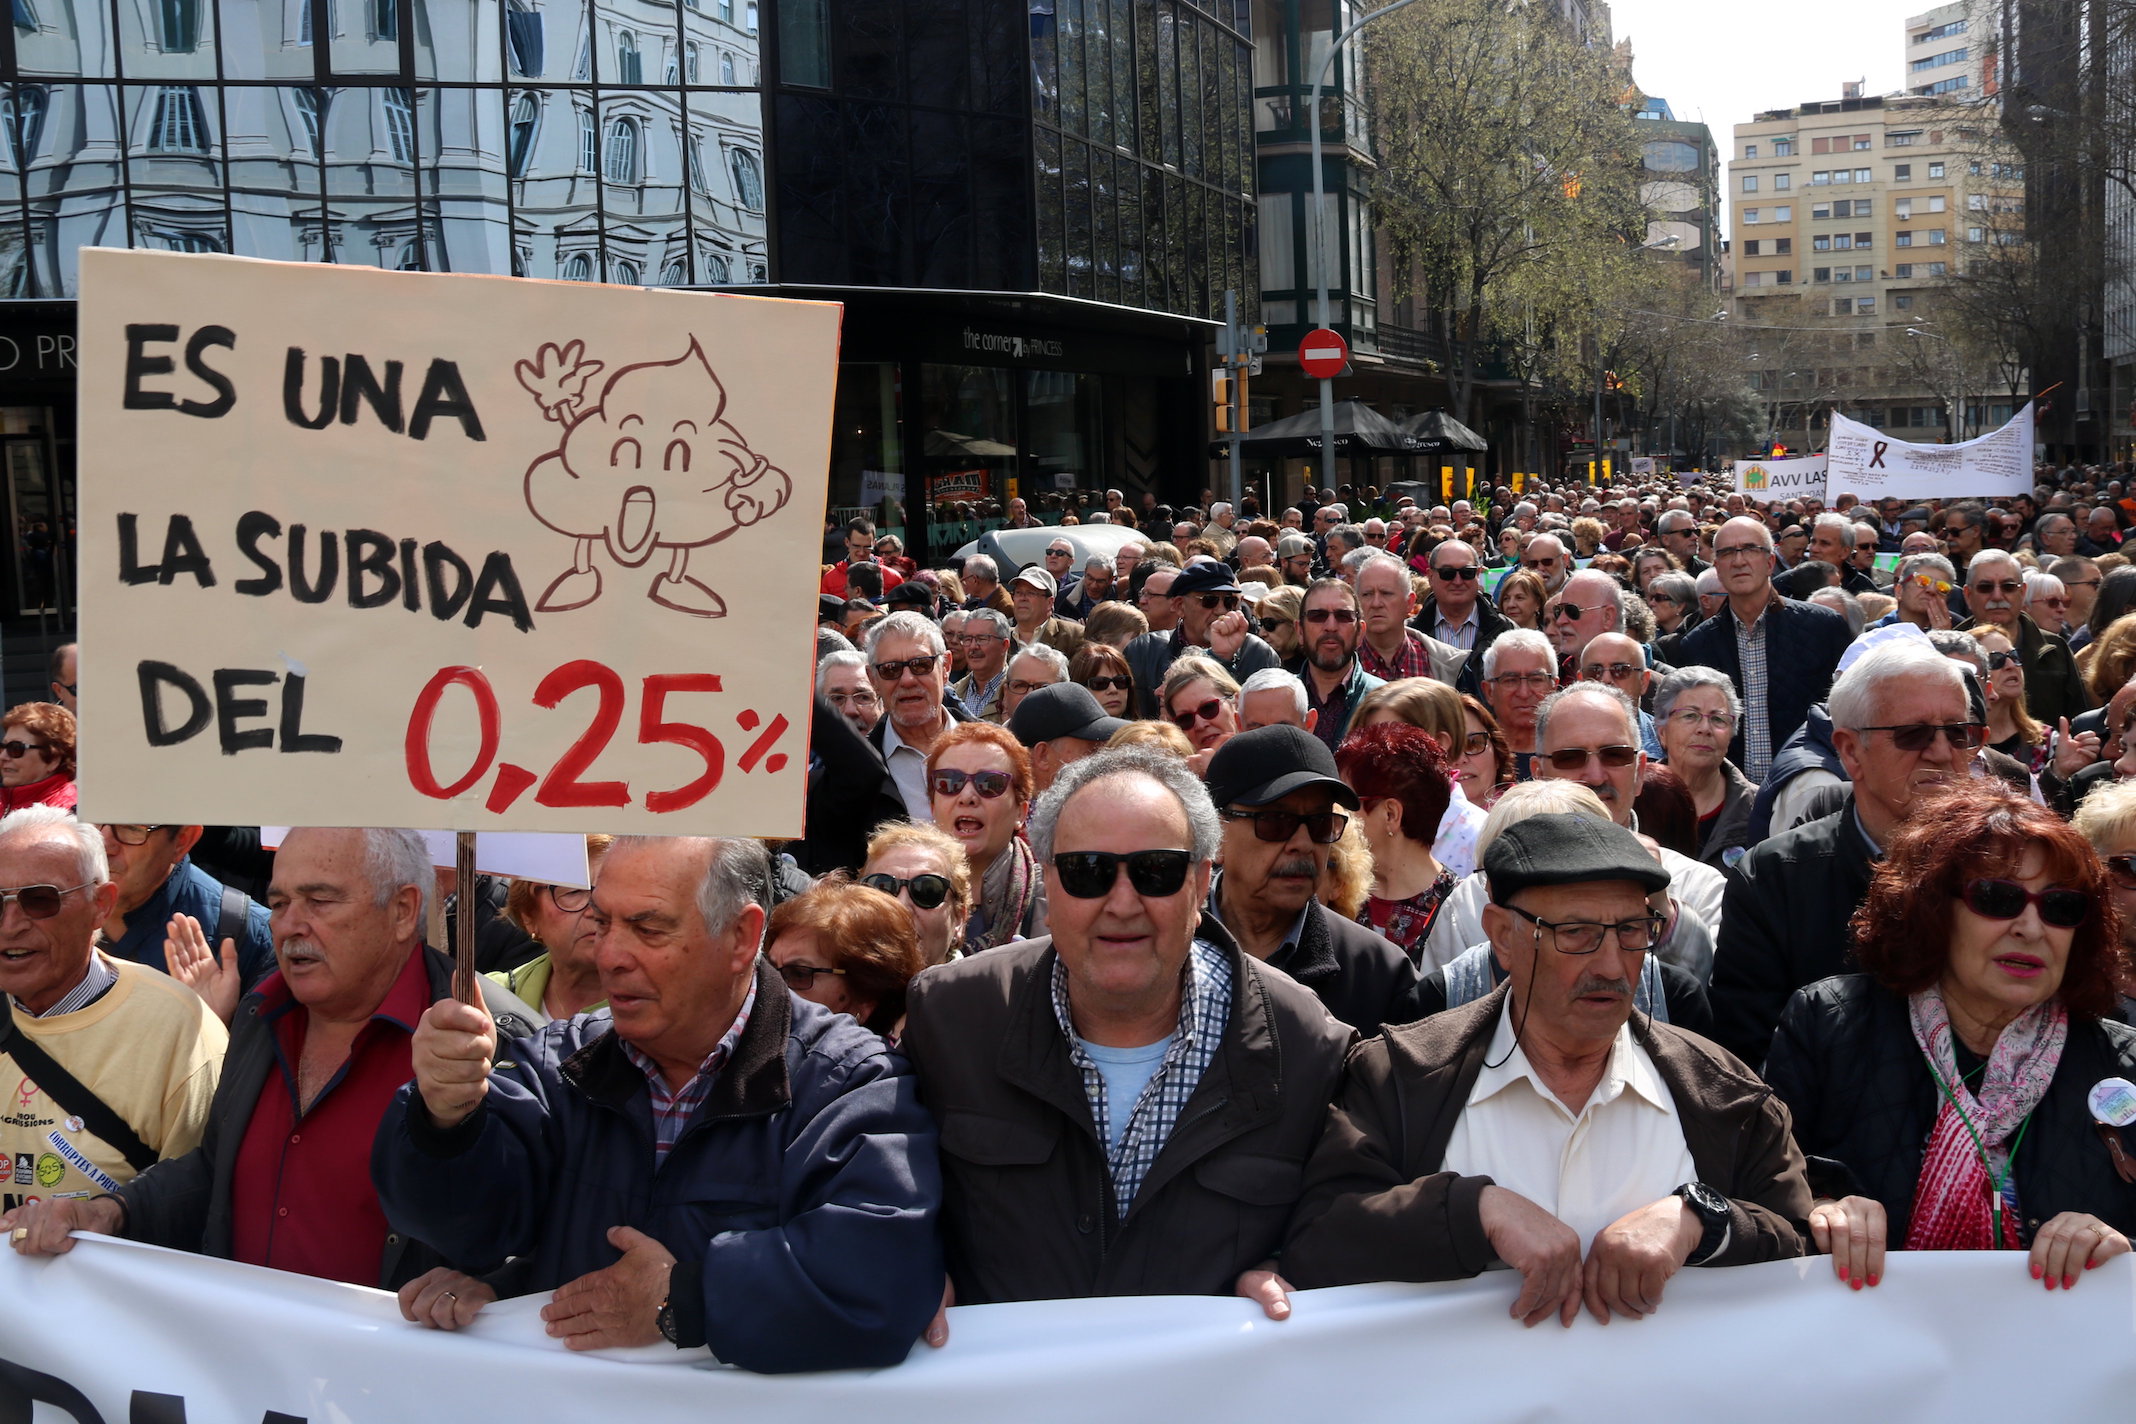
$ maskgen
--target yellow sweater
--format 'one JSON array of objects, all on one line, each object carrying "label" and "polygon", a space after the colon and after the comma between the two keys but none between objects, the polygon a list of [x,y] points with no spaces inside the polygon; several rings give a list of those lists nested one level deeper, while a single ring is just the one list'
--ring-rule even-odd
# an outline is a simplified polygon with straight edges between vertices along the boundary
[{"label": "yellow sweater", "polygon": [[[200,1143],[228,1040],[226,1029],[196,994],[161,971],[105,956],[118,981],[97,1002],[75,1012],[41,1020],[15,1008],[13,1027],[93,1091],[164,1159],[183,1155]],[[4,1205],[9,1210],[25,1199],[88,1196],[107,1191],[136,1175],[118,1150],[102,1141],[31,1082],[8,1054],[0,1053],[0,1159],[6,1170]]]}]

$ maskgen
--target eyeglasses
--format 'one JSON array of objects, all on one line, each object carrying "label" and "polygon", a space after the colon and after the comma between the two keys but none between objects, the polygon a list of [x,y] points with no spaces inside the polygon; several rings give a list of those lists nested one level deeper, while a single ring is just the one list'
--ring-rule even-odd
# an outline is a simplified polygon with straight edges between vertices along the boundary
[{"label": "eyeglasses", "polygon": [[1134,893],[1148,898],[1166,898],[1181,892],[1193,861],[1193,852],[1182,849],[1155,849],[1124,854],[1100,852],[1057,853],[1052,860],[1061,889],[1074,899],[1097,899],[1110,895],[1123,865]]},{"label": "eyeglasses", "polygon": [[1610,605],[1600,605],[1584,606],[1561,602],[1554,609],[1552,618],[1568,618],[1574,622],[1587,611],[1598,611]]},{"label": "eyeglasses", "polygon": [[571,887],[551,885],[547,887],[547,895],[558,910],[568,913],[580,913],[590,904],[592,890],[588,888]]},{"label": "eyeglasses", "polygon": [[1227,610],[1235,609],[1239,602],[1239,595],[1228,593],[1202,593],[1193,596],[1202,609],[1211,610],[1221,607]]},{"label": "eyeglasses", "polygon": [[1310,840],[1315,844],[1330,845],[1339,841],[1348,824],[1348,816],[1338,812],[1301,813],[1277,810],[1244,811],[1225,809],[1218,813],[1226,820],[1237,822],[1253,822],[1257,840],[1274,844],[1288,843],[1302,824],[1307,829]]},{"label": "eyeglasses", "polygon": [[1348,625],[1356,622],[1359,616],[1356,610],[1347,608],[1332,609],[1326,608],[1304,610],[1302,615],[1304,622],[1318,624],[1332,621],[1339,625]]},{"label": "eyeglasses", "polygon": [[1991,581],[1971,585],[1973,591],[1984,595],[1999,592],[2005,595],[2014,594],[2024,587],[2020,580]]},{"label": "eyeglasses", "polygon": [[910,900],[915,907],[922,910],[933,910],[947,901],[953,889],[952,882],[945,876],[935,873],[926,873],[903,879],[881,872],[862,876],[859,883],[894,897],[902,891],[909,891]]},{"label": "eyeglasses", "polygon": [[1627,745],[1612,745],[1594,749],[1580,748],[1566,748],[1542,754],[1554,769],[1563,773],[1573,773],[1583,770],[1590,760],[1598,760],[1607,769],[1621,769],[1632,765],[1640,754],[1639,748]]},{"label": "eyeglasses", "polygon": [[2091,916],[2091,898],[2082,891],[2070,888],[2051,888],[2034,893],[2015,881],[1985,877],[1972,880],[1964,886],[1960,898],[1972,912],[1986,919],[2005,921],[2019,919],[2028,905],[2036,906],[2042,923],[2056,928],[2073,929],[2085,923]]},{"label": "eyeglasses", "polygon": [[114,825],[108,824],[103,827],[104,832],[120,845],[130,847],[137,847],[145,844],[154,831],[166,828],[159,825]]},{"label": "eyeglasses", "polygon": [[1517,906],[1504,907],[1535,925],[1538,944],[1544,929],[1552,931],[1552,947],[1563,955],[1591,955],[1601,948],[1606,935],[1613,933],[1620,951],[1646,952],[1659,940],[1667,922],[1661,916],[1649,915],[1612,923],[1573,920],[1554,922],[1545,920]]},{"label": "eyeglasses", "polygon": [[1692,708],[1683,708],[1671,712],[1666,720],[1688,729],[1693,729],[1703,724],[1722,732],[1730,732],[1737,718],[1725,711],[1701,712]]},{"label": "eyeglasses", "polygon": [[1224,704],[1222,699],[1209,699],[1195,707],[1181,711],[1176,711],[1171,714],[1171,720],[1182,729],[1190,730],[1199,721],[1215,722]]},{"label": "eyeglasses", "polygon": [[918,678],[925,678],[933,672],[942,655],[927,655],[898,660],[873,663],[872,670],[876,677],[885,683],[893,683],[899,680],[904,673],[909,672]]},{"label": "eyeglasses", "polygon": [[2070,600],[2066,597],[2048,597],[2034,597],[2027,600],[2029,604],[2043,605],[2050,608],[2059,609],[2067,609]]},{"label": "eyeglasses", "polygon": [[[2102,583],[2102,579],[2079,580],[2063,579],[2065,588],[2071,589],[2100,587]],[[73,688],[66,689],[72,694]]]},{"label": "eyeglasses", "polygon": [[2136,889],[2136,854],[2123,854],[2114,856],[2103,857],[2104,864],[2118,887],[2125,889]]},{"label": "eyeglasses", "polygon": [[95,882],[87,882],[73,887],[61,888],[46,884],[26,886],[14,891],[0,891],[0,915],[4,915],[6,905],[10,902],[17,903],[28,918],[40,920],[51,918],[60,911],[65,896],[88,887]]},{"label": "eyeglasses", "polygon": [[1939,733],[1945,737],[1954,749],[1971,751],[1983,745],[1987,728],[1981,724],[1938,724],[1919,723],[1866,727],[1859,729],[1864,732],[1882,731],[1891,733],[1893,745],[1900,751],[1915,753],[1928,751]]},{"label": "eyeglasses", "polygon": [[966,646],[981,646],[994,641],[1005,641],[1003,635],[997,635],[990,632],[966,632],[960,635],[960,641]]},{"label": "eyeglasses", "polygon": [[796,990],[805,992],[811,989],[817,975],[844,975],[846,971],[842,969],[793,963],[776,966],[778,972],[787,985]]},{"label": "eyeglasses", "polygon": [[1715,548],[1714,557],[1716,562],[1739,559],[1751,559],[1771,556],[1771,546],[1752,544],[1740,544]]},{"label": "eyeglasses", "polygon": [[1581,670],[1581,677],[1585,680],[1601,680],[1622,681],[1646,670],[1643,664],[1618,663],[1585,665]]},{"label": "eyeglasses", "polygon": [[1457,566],[1435,567],[1433,571],[1434,576],[1444,581],[1472,581],[1478,578],[1480,571],[1475,565]]},{"label": "eyeglasses", "polygon": [[1954,586],[1950,582],[1924,574],[1916,573],[1909,576],[1909,581],[1916,586],[1939,595],[1947,595]]},{"label": "eyeglasses", "polygon": [[1674,606],[1678,600],[1664,592],[1651,591],[1645,595],[1648,604],[1664,603]]},{"label": "eyeglasses", "polygon": [[1470,732],[1465,735],[1462,747],[1462,756],[1479,755],[1491,747],[1490,733],[1485,732]]},{"label": "eyeglasses", "polygon": [[1093,692],[1118,691],[1132,691],[1134,682],[1129,675],[1101,675],[1088,678],[1083,685]]},{"label": "eyeglasses", "polygon": [[1035,681],[1017,679],[1009,681],[1006,688],[1010,693],[1020,696],[1026,695],[1039,688],[1055,685],[1051,679]]},{"label": "eyeglasses", "polygon": [[1015,780],[1010,773],[999,771],[968,772],[952,769],[939,769],[931,774],[930,789],[935,796],[954,797],[960,795],[968,784],[984,799],[998,799],[1011,789]]},{"label": "eyeglasses", "polygon": [[878,704],[879,700],[872,690],[861,689],[826,692],[826,697],[834,706],[842,709],[849,704],[865,706]]},{"label": "eyeglasses", "polygon": [[0,743],[0,754],[15,758],[21,758],[31,751],[45,752],[51,749],[50,744],[30,743],[12,739]]},{"label": "eyeglasses", "polygon": [[1485,680],[1507,690],[1522,687],[1536,691],[1543,691],[1556,687],[1557,681],[1556,675],[1546,672],[1506,673]]}]

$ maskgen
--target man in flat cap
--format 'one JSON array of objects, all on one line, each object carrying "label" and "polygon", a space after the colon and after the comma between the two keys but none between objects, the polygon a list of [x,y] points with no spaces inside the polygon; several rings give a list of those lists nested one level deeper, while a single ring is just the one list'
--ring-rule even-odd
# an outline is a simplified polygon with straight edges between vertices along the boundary
[{"label": "man in flat cap", "polygon": [[1511,1314],[1531,1326],[1554,1316],[1569,1326],[1583,1301],[1598,1321],[1653,1312],[1669,1279],[1685,1265],[1734,1265],[1803,1255],[1811,1196],[1786,1109],[1746,1066],[1704,1039],[1631,1011],[1645,952],[1663,929],[1646,898],[1669,878],[1631,832],[1591,813],[1537,815],[1505,829],[1484,854],[1491,895],[1483,924],[1509,980],[1483,1000],[1386,1033],[1352,1052],[1345,1085],[1312,1161],[1281,1269],[1295,1287],[1465,1278],[1502,1264],[1524,1277]]}]

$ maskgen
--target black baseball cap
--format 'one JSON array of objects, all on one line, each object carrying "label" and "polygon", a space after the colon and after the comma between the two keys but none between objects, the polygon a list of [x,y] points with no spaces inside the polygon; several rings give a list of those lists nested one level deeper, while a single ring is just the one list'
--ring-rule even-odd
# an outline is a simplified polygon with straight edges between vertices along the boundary
[{"label": "black baseball cap", "polygon": [[1168,596],[1177,597],[1190,594],[1225,592],[1238,593],[1241,588],[1229,566],[1214,562],[1192,564],[1180,571],[1167,590]]},{"label": "black baseball cap", "polygon": [[1059,683],[1036,688],[1026,695],[1008,721],[1008,729],[1026,748],[1064,736],[1102,743],[1130,723],[1106,714],[1089,689],[1077,683]]},{"label": "black baseball cap", "polygon": [[921,610],[928,610],[932,608],[934,596],[926,584],[913,580],[906,580],[885,594],[883,604],[887,607],[907,606]]},{"label": "black baseball cap", "polygon": [[1609,819],[1582,812],[1535,815],[1519,821],[1503,830],[1485,851],[1483,862],[1492,901],[1503,904],[1520,891],[1534,887],[1626,880],[1651,891],[1665,889],[1671,881],[1669,874],[1632,833]]},{"label": "black baseball cap", "polygon": [[842,623],[847,611],[846,600],[831,594],[819,594],[819,619]]},{"label": "black baseball cap", "polygon": [[1350,809],[1358,809],[1361,799],[1339,776],[1332,752],[1313,734],[1300,727],[1282,723],[1241,733],[1227,740],[1211,758],[1204,779],[1215,805],[1264,806],[1301,789],[1324,786],[1334,792],[1336,801]]}]

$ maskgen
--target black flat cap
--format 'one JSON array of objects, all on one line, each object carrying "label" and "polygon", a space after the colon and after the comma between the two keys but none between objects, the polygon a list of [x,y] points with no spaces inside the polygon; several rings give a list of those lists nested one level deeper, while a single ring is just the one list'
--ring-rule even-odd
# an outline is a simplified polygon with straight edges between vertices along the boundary
[{"label": "black flat cap", "polygon": [[1219,592],[1239,593],[1240,587],[1231,569],[1221,563],[1209,562],[1192,564],[1177,574],[1168,590],[1168,595],[1174,597],[1193,594]]},{"label": "black flat cap", "polygon": [[1230,805],[1263,806],[1301,789],[1324,786],[1334,792],[1336,801],[1349,809],[1359,808],[1360,798],[1339,776],[1331,751],[1309,731],[1285,723],[1241,733],[1227,740],[1211,758],[1204,780],[1217,807]]},{"label": "black flat cap", "polygon": [[1520,891],[1534,887],[1612,881],[1631,881],[1650,891],[1667,888],[1671,876],[1634,835],[1611,820],[1588,813],[1559,813],[1532,816],[1505,828],[1486,850],[1483,861],[1492,901],[1503,904]]},{"label": "black flat cap", "polygon": [[1034,689],[1024,697],[1008,721],[1008,729],[1026,748],[1064,736],[1102,743],[1130,723],[1106,714],[1091,692],[1081,684],[1059,683]]}]

